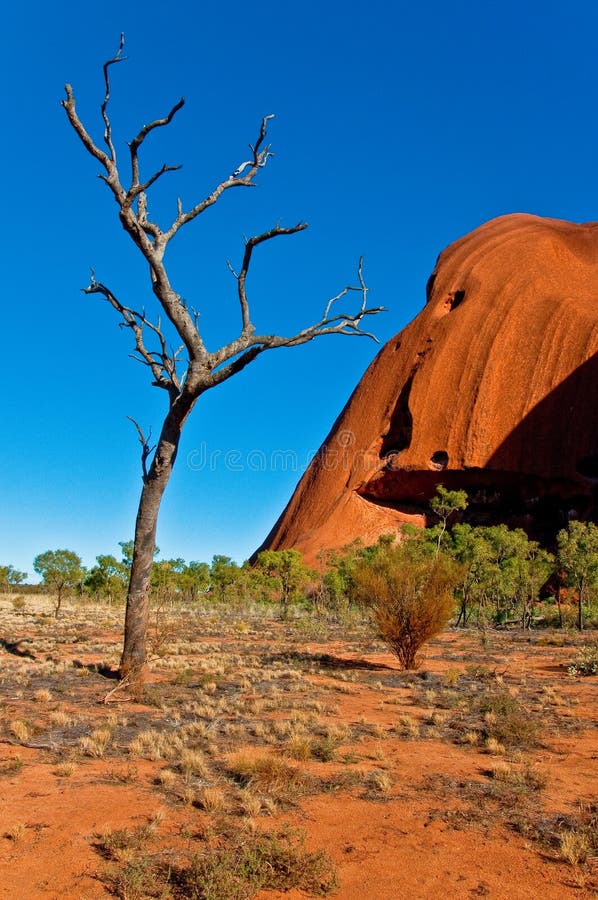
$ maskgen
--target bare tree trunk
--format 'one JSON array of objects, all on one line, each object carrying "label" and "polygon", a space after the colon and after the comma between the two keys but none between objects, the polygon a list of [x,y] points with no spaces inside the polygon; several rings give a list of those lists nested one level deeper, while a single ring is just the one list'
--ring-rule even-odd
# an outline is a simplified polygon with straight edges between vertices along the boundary
[{"label": "bare tree trunk", "polygon": [[583,601],[585,590],[585,586],[583,581],[578,591],[578,602],[577,625],[578,629],[581,633],[584,627],[583,606]]},{"label": "bare tree trunk", "polygon": [[[144,472],[143,485],[136,520],[134,548],[126,607],[124,643],[120,666],[120,678],[128,677],[133,684],[140,681],[146,661],[146,639],[148,626],[151,579],[158,517],[163,494],[169,481],[175,463],[184,422],[196,402],[195,398],[184,398],[183,394],[172,406],[165,420],[152,464],[148,472]],[[142,458],[147,455],[147,442],[141,440],[144,445]]]},{"label": "bare tree trunk", "polygon": [[557,584],[557,588],[556,597],[558,609],[559,623],[559,627],[562,628],[563,626],[563,619],[561,601],[561,581],[559,576]]}]

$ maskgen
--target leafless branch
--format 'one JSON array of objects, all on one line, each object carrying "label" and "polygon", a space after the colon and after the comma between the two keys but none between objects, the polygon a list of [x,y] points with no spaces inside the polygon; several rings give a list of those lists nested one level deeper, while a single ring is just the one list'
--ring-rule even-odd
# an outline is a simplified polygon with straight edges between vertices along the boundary
[{"label": "leafless branch", "polygon": [[[308,227],[306,223],[299,223],[293,227],[285,228],[278,225],[266,232],[250,238],[245,241],[245,250],[241,271],[236,275],[238,286],[238,294],[242,316],[242,333],[247,334],[253,331],[253,327],[251,323],[249,305],[246,290],[246,280],[250,265],[254,248],[260,244],[279,236],[290,235],[300,232]],[[234,275],[234,270],[229,266]]]},{"label": "leafless branch", "polygon": [[116,157],[111,135],[111,124],[107,113],[107,109],[110,96],[109,67],[120,62],[125,60],[127,56],[122,56],[122,52],[124,48],[124,33],[121,33],[119,47],[114,57],[104,63],[103,68],[105,83],[105,96],[101,108],[102,117],[105,125],[104,140],[110,151],[110,157],[113,162],[116,162]]},{"label": "leafless branch", "polygon": [[[166,341],[159,321],[157,325],[148,320],[143,311],[139,312],[122,304],[109,288],[96,280],[92,269],[91,281],[89,286],[83,290],[87,294],[99,293],[119,312],[123,320],[121,325],[130,328],[133,332],[135,339],[135,350],[138,356],[134,356],[150,368],[155,378],[154,384],[168,391],[172,400],[181,392],[181,383],[177,373],[177,363],[182,347],[173,353],[168,351]],[[146,326],[156,337],[160,345],[160,351],[149,351],[144,342],[143,330]]]},{"label": "leafless branch", "polygon": [[181,169],[183,165],[168,165],[164,164],[158,171],[136,189],[136,193],[147,190],[150,187],[165,173],[177,171]]},{"label": "leafless branch", "polygon": [[141,427],[133,417],[127,415],[127,419],[135,426],[142,449],[141,460],[142,464],[143,480],[147,484],[148,476],[147,460],[155,448],[155,445],[150,447],[149,443],[152,435],[151,426],[150,428],[147,439],[146,438]]},{"label": "leafless branch", "polygon": [[[79,118],[71,85],[65,85],[67,98],[63,103],[70,123],[88,152],[101,163],[106,173],[99,175],[111,190],[120,208],[120,222],[149,263],[153,290],[166,313],[183,340],[191,361],[205,368],[213,364],[198,329],[198,313],[190,312],[172,287],[163,260],[166,246],[182,226],[190,222],[216,202],[227,188],[241,186],[252,186],[254,177],[272,155],[270,145],[266,143],[268,121],[274,116],[266,116],[262,119],[258,137],[254,145],[250,145],[252,156],[238,167],[232,175],[222,181],[200,202],[185,213],[181,199],[177,200],[177,215],[166,232],[148,216],[147,191],[163,175],[180,167],[165,164],[144,182],[140,179],[139,150],[145,139],[154,129],[168,125],[184,103],[183,99],[173,106],[167,116],[155,120],[142,128],[130,144],[132,181],[128,190],[123,187],[116,163],[116,157],[112,143],[110,121],[107,108],[110,97],[109,67],[125,58],[122,54],[124,39],[121,35],[121,42],[115,56],[104,65],[106,91],[102,108],[109,154],[97,146]],[[108,290],[102,291],[102,286],[97,285],[92,289],[103,294],[121,314],[125,324],[135,332],[137,353],[140,359],[152,368],[158,386],[170,389],[170,382],[178,390],[176,372],[169,354],[162,354],[163,370],[159,377],[156,370],[160,362],[145,350],[141,334],[144,323],[151,329],[151,323],[140,321],[133,311],[121,305]],[[241,278],[239,299],[243,309],[243,280]],[[249,317],[245,314],[245,328],[250,329]]]},{"label": "leafless branch", "polygon": [[133,697],[115,698],[114,695],[129,686],[131,679],[131,673],[120,679],[115,687],[110,690],[99,702],[106,705],[113,702],[130,702],[134,699]]},{"label": "leafless branch", "polygon": [[328,320],[330,310],[335,303],[350,292],[354,292],[358,291],[362,293],[361,313],[365,313],[367,305],[367,295],[368,289],[365,284],[363,277],[363,257],[359,257],[358,272],[359,286],[353,286],[349,285],[328,301],[323,317],[323,322]]},{"label": "leafless branch", "polygon": [[96,146],[89,134],[82,124],[76,112],[76,107],[75,100],[71,84],[65,84],[66,100],[62,100],[61,104],[65,110],[70,123],[88,152],[98,160],[105,168],[109,173],[111,169],[111,161],[106,153]]},{"label": "leafless branch", "polygon": [[259,135],[255,145],[249,145],[252,152],[252,158],[240,164],[230,176],[219,183],[211,193],[186,213],[185,213],[180,199],[177,204],[177,216],[171,226],[164,234],[164,244],[171,240],[181,227],[194,219],[208,208],[217,202],[223,192],[233,187],[253,185],[253,180],[259,169],[265,167],[268,161],[273,155],[270,149],[270,145],[263,146],[267,133],[267,122],[275,116],[269,115],[262,119]]},{"label": "leafless branch", "polygon": [[[245,239],[245,250],[241,271],[237,274],[231,263],[226,264],[237,281],[238,293],[242,316],[242,330],[238,337],[211,355],[213,384],[220,383],[240,371],[265,350],[300,345],[322,335],[339,334],[369,337],[377,342],[375,335],[361,328],[361,323],[364,317],[383,311],[384,307],[367,308],[368,289],[363,276],[363,258],[358,259],[358,285],[348,285],[326,303],[322,319],[291,337],[272,335],[256,335],[251,319],[246,284],[254,247],[281,235],[293,234],[306,228],[306,223],[300,223],[290,228],[284,228],[279,225],[262,234]],[[331,315],[333,305],[351,292],[360,292],[362,297],[359,312]]]},{"label": "leafless branch", "polygon": [[[131,158],[132,178],[132,184],[129,192],[133,197],[141,190],[147,189],[139,184],[139,164],[138,155],[139,149],[147,136],[155,129],[170,124],[175,115],[185,105],[185,99],[181,98],[172,108],[166,117],[157,119],[142,127],[139,132],[129,145]],[[169,168],[165,170],[170,171],[174,169]],[[145,186],[150,186],[147,182]]]}]

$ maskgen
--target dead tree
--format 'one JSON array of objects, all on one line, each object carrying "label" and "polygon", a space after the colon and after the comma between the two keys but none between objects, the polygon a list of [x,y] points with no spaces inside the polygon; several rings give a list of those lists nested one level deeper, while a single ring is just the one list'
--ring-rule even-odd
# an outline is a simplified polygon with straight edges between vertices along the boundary
[{"label": "dead tree", "polygon": [[[237,336],[216,351],[208,351],[198,327],[198,317],[172,285],[164,259],[167,246],[177,233],[218,201],[228,189],[252,186],[259,171],[265,168],[272,155],[267,139],[267,125],[272,116],[264,116],[255,145],[250,145],[250,156],[200,201],[187,210],[178,198],[176,214],[167,228],[161,227],[149,214],[148,191],[161,177],[181,167],[165,164],[147,178],[141,174],[140,151],[146,139],[158,129],[168,126],[185,103],[181,98],[166,115],[143,126],[128,145],[130,175],[124,181],[118,165],[109,112],[110,93],[110,67],[124,60],[122,35],[117,54],[103,65],[105,92],[101,108],[104,147],[94,141],[78,114],[72,86],[65,85],[66,99],[61,102],[70,123],[86,150],[98,161],[104,171],[100,176],[116,199],[120,223],[148,263],[152,291],[182,343],[177,350],[170,349],[159,319],[152,321],[145,313],[125,304],[93,274],[85,293],[101,295],[119,313],[121,326],[131,329],[134,340],[134,356],[150,369],[153,385],[166,391],[168,407],[156,445],[152,448],[141,427],[136,425],[142,448],[142,487],[135,527],[134,549],[127,601],[121,677],[139,682],[145,665],[150,583],[159,507],[175,463],[183,426],[200,396],[238,373],[266,350],[301,345],[319,336],[331,334],[370,335],[361,328],[363,319],[383,309],[367,307],[367,290],[359,261],[358,286],[347,286],[327,302],[321,319],[290,337],[257,333],[251,319],[246,283],[255,248],[276,238],[300,232],[308,226],[303,222],[288,228],[279,225],[245,240],[243,260],[238,271],[228,264],[235,279],[242,324]],[[336,313],[336,303],[354,291],[360,294],[360,305],[355,313]]]}]

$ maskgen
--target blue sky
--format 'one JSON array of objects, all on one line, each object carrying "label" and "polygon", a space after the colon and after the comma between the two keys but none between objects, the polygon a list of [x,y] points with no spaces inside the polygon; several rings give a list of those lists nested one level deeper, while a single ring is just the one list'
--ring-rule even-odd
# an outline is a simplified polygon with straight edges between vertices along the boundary
[{"label": "blue sky", "polygon": [[[180,195],[189,206],[244,160],[262,115],[276,113],[270,133],[275,156],[254,189],[232,192],[177,237],[168,256],[173,283],[201,313],[201,327],[210,349],[237,333],[239,322],[233,282],[225,261],[241,259],[243,235],[306,219],[309,231],[262,247],[249,286],[257,326],[288,334],[318,318],[327,299],[353,278],[362,253],[372,302],[389,310],[372,323],[381,342],[391,337],[421,309],[435,257],[447,244],[491,217],[518,210],[579,221],[595,220],[598,206],[596,85],[597,6],[589,2],[464,2],[272,3],[122,3],[109,8],[60,2],[27,4],[4,13],[0,60],[3,90],[2,193],[4,372],[1,384],[4,436],[0,444],[0,560],[31,572],[34,554],[63,546],[78,552],[87,564],[132,536],[140,482],[138,444],[127,414],[158,431],[166,396],[151,386],[145,368],[128,358],[131,342],[107,304],[79,292],[88,282],[90,265],[124,302],[153,309],[145,267],[116,219],[116,206],[97,176],[98,167],[78,143],[60,106],[65,81],[73,84],[81,116],[100,140],[101,63],[115,52],[121,30],[126,33],[128,61],[112,70],[114,135],[118,150],[148,120],[165,113],[182,94],[187,103],[169,130],[155,135],[145,158],[148,169],[163,162],[185,164],[156,190],[153,207],[165,222]],[[285,505],[308,459],[315,452],[378,348],[368,340],[332,337],[301,348],[267,353],[242,374],[201,399],[185,431],[177,466],[163,505],[157,538],[163,555],[208,560],[217,552],[242,560],[260,543]]]}]

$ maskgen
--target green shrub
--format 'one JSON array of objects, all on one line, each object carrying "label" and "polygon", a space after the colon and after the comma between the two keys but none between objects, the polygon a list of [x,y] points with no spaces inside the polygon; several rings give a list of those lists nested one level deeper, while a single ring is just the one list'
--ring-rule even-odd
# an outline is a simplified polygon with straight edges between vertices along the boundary
[{"label": "green shrub", "polygon": [[592,644],[581,647],[574,661],[568,667],[568,673],[573,676],[590,676],[598,674],[598,643]]},{"label": "green shrub", "polygon": [[305,850],[303,836],[288,829],[278,833],[270,832],[259,832],[235,846],[206,851],[195,855],[187,866],[171,869],[170,882],[174,890],[174,896],[194,900],[247,900],[263,889],[285,892],[294,888],[312,895],[324,896],[336,887],[336,878],[331,861],[323,851],[309,852]]},{"label": "green shrub", "polygon": [[454,613],[455,605],[453,590],[460,576],[459,567],[442,554],[435,557],[414,554],[408,543],[400,546],[383,546],[372,558],[360,560],[354,571],[354,592],[356,600],[370,609],[379,634],[399,660],[404,669],[418,668],[420,650],[426,642],[445,628]]}]

